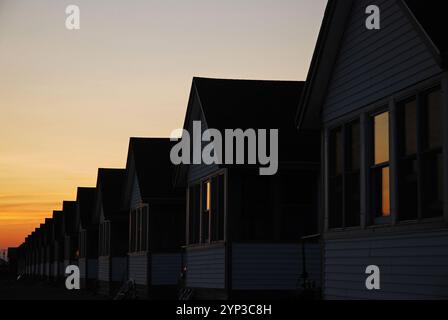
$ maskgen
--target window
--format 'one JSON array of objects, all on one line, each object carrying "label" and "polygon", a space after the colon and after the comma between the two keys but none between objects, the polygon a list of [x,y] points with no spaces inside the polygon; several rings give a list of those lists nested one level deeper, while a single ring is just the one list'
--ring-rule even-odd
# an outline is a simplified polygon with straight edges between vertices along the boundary
[{"label": "window", "polygon": [[335,129],[330,132],[330,160],[329,197],[330,201],[329,206],[329,227],[334,228],[351,227],[360,225],[360,124],[358,120]]},{"label": "window", "polygon": [[398,111],[398,142],[401,147],[399,151],[399,220],[415,220],[421,218],[429,218],[443,215],[443,184],[442,141],[443,119],[442,96],[441,91],[437,88],[414,97],[399,104]]},{"label": "window", "polygon": [[148,240],[149,218],[149,206],[145,205],[138,208],[131,210],[130,214],[129,247],[129,252],[131,253],[147,251],[148,249]]},{"label": "window", "polygon": [[188,194],[188,241],[189,244],[194,244],[199,243],[199,237],[200,217],[198,213],[200,212],[200,185],[194,185],[189,187]]},{"label": "window", "polygon": [[217,241],[224,240],[224,174],[219,174],[204,181],[200,184],[196,184],[189,187],[189,192],[188,237],[189,244],[206,243]]},{"label": "window", "polygon": [[373,117],[373,122],[372,126],[373,132],[373,162],[371,167],[372,191],[371,189],[372,199],[371,203],[373,218],[390,217],[390,178],[389,155],[389,112],[383,112]]}]

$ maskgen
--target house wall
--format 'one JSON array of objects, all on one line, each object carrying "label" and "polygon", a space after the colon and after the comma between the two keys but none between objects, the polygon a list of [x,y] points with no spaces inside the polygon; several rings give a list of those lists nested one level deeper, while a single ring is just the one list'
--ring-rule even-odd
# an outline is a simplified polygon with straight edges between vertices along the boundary
[{"label": "house wall", "polygon": [[102,256],[98,258],[98,280],[102,281],[106,281],[106,282],[110,281],[110,257],[108,256]]},{"label": "house wall", "polygon": [[127,257],[112,257],[111,260],[111,280],[117,282],[122,282],[126,280],[127,280]]},{"label": "house wall", "polygon": [[225,245],[219,245],[219,246],[196,248],[188,248],[185,253],[185,259],[187,267],[187,271],[186,286],[194,288],[204,288],[225,289]]},{"label": "house wall", "polygon": [[176,285],[178,281],[181,269],[181,253],[167,253],[165,254],[162,253],[158,254],[151,254],[151,285]]},{"label": "house wall", "polygon": [[[300,244],[254,244],[234,243],[232,246],[232,289],[237,290],[298,290],[302,288],[303,257],[302,252],[302,248]],[[321,281],[321,255],[320,244],[308,244],[305,246],[306,268],[309,276],[309,280],[314,281],[317,287],[320,287]]]},{"label": "house wall", "polygon": [[78,265],[80,273],[80,277],[81,279],[85,279],[87,276],[87,260],[84,258],[79,258],[78,263]]},{"label": "house wall", "polygon": [[[324,255],[325,267],[325,282],[324,299],[448,299],[448,230],[437,231],[384,236],[373,236],[366,238],[335,240],[326,240],[325,245]],[[365,283],[367,276],[365,270],[368,265],[377,265],[380,269],[380,290],[366,290]]]},{"label": "house wall", "polygon": [[[397,0],[361,0],[355,1],[342,42],[340,51],[334,68],[322,114],[324,122],[330,121],[363,107],[441,72],[440,68],[428,47],[411,21],[402,9]],[[368,30],[365,26],[365,8],[369,5],[378,5],[381,10],[381,30]]]},{"label": "house wall", "polygon": [[87,278],[90,279],[98,279],[98,259],[87,259]]},{"label": "house wall", "polygon": [[[189,183],[194,182],[211,174],[218,170],[220,168],[216,165],[194,164],[189,165],[188,179]],[[202,129],[201,135],[208,128],[203,114],[201,109],[199,100],[196,94],[193,103],[192,120],[188,125],[188,129],[187,129],[190,133],[191,140],[193,140],[193,121],[201,121],[201,131]],[[191,156],[193,156],[193,150],[191,146]],[[202,148],[208,143],[202,143]]]},{"label": "house wall", "polygon": [[143,285],[148,285],[148,279],[147,277],[148,273],[148,269],[149,259],[146,253],[140,254],[129,254],[129,261],[128,278],[134,280],[136,284]]}]

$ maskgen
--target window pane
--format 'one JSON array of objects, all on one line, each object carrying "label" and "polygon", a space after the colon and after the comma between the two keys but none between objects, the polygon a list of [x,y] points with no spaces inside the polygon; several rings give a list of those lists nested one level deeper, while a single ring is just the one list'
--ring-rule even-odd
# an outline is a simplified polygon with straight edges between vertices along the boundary
[{"label": "window pane", "polygon": [[389,167],[384,167],[380,168],[373,168],[373,180],[372,207],[376,217],[385,217],[390,216],[390,198]]},{"label": "window pane", "polygon": [[206,185],[206,209],[208,212],[211,208],[211,185],[210,181],[207,181],[205,185]]},{"label": "window pane", "polygon": [[403,105],[402,110],[403,117],[402,122],[402,130],[401,134],[403,135],[400,140],[403,145],[403,154],[407,156],[408,155],[414,155],[417,151],[417,104],[415,99],[408,102]]},{"label": "window pane", "polygon": [[341,128],[337,128],[339,129],[332,130],[330,134],[330,173],[332,176],[336,176],[342,174],[342,132]]},{"label": "window pane", "polygon": [[360,225],[360,176],[359,171],[355,173],[351,173],[346,175],[345,180],[345,192],[346,196],[345,213],[345,227],[351,227]]},{"label": "window pane", "polygon": [[189,188],[189,215],[188,219],[189,233],[189,244],[195,244],[199,243],[199,227],[200,219],[199,221],[200,213],[200,206],[199,208],[200,200],[200,185],[195,185]]},{"label": "window pane", "polygon": [[385,112],[374,117],[374,163],[379,164],[384,163],[389,161],[389,113]]},{"label": "window pane", "polygon": [[382,216],[390,216],[390,188],[389,167],[382,168]]},{"label": "window pane", "polygon": [[337,177],[330,179],[330,192],[329,196],[330,200],[329,217],[329,228],[339,228],[343,226],[342,215],[342,208],[343,204],[342,201],[343,197],[342,182],[342,176]]},{"label": "window pane", "polygon": [[418,198],[418,178],[417,171],[418,173],[417,160],[415,159],[408,159],[400,161],[399,166],[399,209],[400,207],[399,218],[401,220],[413,220],[417,219],[418,215],[418,209],[419,205]]},{"label": "window pane", "polygon": [[425,155],[423,167],[423,200],[424,206],[422,212],[423,218],[427,218],[441,216],[443,215],[443,154],[439,152],[437,153],[432,153]]},{"label": "window pane", "polygon": [[360,126],[359,122],[354,122],[346,127],[347,142],[348,148],[347,153],[347,169],[350,171],[358,171],[360,167]]},{"label": "window pane", "polygon": [[443,118],[442,97],[441,91],[437,90],[428,94],[426,97],[427,115],[427,124],[426,122],[427,130],[426,144],[429,149],[439,148],[442,144],[442,123]]}]

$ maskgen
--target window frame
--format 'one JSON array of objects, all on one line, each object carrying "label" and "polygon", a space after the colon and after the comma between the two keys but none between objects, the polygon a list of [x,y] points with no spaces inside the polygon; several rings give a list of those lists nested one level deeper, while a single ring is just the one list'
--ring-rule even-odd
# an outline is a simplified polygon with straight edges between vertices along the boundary
[{"label": "window frame", "polygon": [[[428,118],[427,103],[427,97],[432,93],[439,91],[442,97],[442,113],[444,107],[442,84],[438,83],[420,90],[416,91],[409,95],[396,101],[398,114],[395,124],[395,126],[400,129],[397,138],[398,145],[405,140],[405,133],[402,127],[404,121],[403,117],[404,113],[402,107],[411,101],[415,101],[416,105],[416,123],[414,124],[416,128],[416,149],[414,154],[410,155],[402,154],[401,150],[397,150],[397,155],[399,168],[397,174],[398,180],[402,179],[401,164],[407,160],[415,160],[417,169],[417,210],[416,217],[412,219],[401,219],[400,216],[402,212],[401,197],[401,185],[398,186],[397,194],[398,206],[397,220],[403,223],[415,221],[416,222],[439,219],[444,217],[444,201],[442,201],[442,211],[440,215],[425,217],[424,212],[426,210],[425,203],[425,198],[427,194],[424,186],[426,177],[425,174],[425,163],[430,156],[442,156],[442,171],[447,170],[444,164],[445,151],[444,144],[444,126],[441,127],[442,135],[440,146],[432,148],[427,143],[428,136],[427,123]],[[442,181],[442,190],[438,191],[442,193],[442,198],[444,198],[444,193],[447,185]],[[441,178],[444,180],[444,173]]]},{"label": "window frame", "polygon": [[[393,174],[392,165],[392,156],[393,152],[392,148],[393,144],[392,139],[392,113],[389,106],[383,104],[382,107],[377,108],[372,112],[368,113],[368,128],[369,134],[365,142],[368,150],[368,175],[367,190],[369,190],[368,203],[368,214],[367,225],[376,225],[391,224],[393,220],[392,215],[392,185],[391,178]],[[389,185],[389,215],[385,216],[377,216],[376,208],[374,208],[375,196],[374,186],[375,182],[375,175],[378,170],[384,171],[382,170],[388,167]],[[388,115],[388,160],[380,163],[375,163],[375,117],[385,113],[389,114]]]},{"label": "window frame", "polygon": [[[212,244],[226,242],[227,214],[226,208],[227,190],[227,174],[225,168],[201,179],[189,184],[187,188],[187,196],[188,200],[187,209],[187,215],[186,234],[187,246],[209,245]],[[222,226],[220,226],[222,235],[222,239],[215,240],[214,236],[217,230],[214,230],[214,196],[213,179],[218,178],[219,176],[222,180],[222,184],[223,188],[222,193],[222,204],[223,206],[222,211],[223,217],[221,218]],[[196,199],[199,207],[194,209],[198,210],[199,217],[199,225],[197,229],[192,230],[191,225],[192,216],[191,209],[191,197],[192,188],[199,188],[198,196],[200,200]],[[208,182],[210,185],[210,206],[209,210],[205,210],[207,200],[204,197],[207,193],[204,187]],[[208,234],[208,239],[205,239],[204,234],[204,230],[207,230]],[[216,201],[220,201],[219,196],[219,191],[216,193],[218,196]],[[191,234],[192,231],[199,233],[195,235]],[[205,221],[208,221],[207,226],[203,225]],[[196,239],[198,240],[194,243],[190,240]],[[203,216],[208,215],[207,220]],[[219,186],[218,179],[216,185]]]},{"label": "window frame", "polygon": [[[362,158],[362,127],[361,118],[358,116],[346,120],[344,122],[328,128],[328,144],[327,148],[328,152],[328,188],[329,198],[328,203],[327,230],[357,229],[361,227],[361,216],[362,212],[361,199],[359,205],[359,222],[355,225],[347,225],[347,209],[346,211],[348,199],[347,181],[349,177],[358,174],[359,176],[359,187],[361,187],[361,172],[362,168],[361,164]],[[331,217],[330,216],[332,213],[330,196],[332,184],[332,181],[339,178],[342,180],[341,185],[342,190],[341,193],[341,226],[333,227],[330,224]],[[359,166],[357,170],[350,170],[348,167],[348,156],[350,149],[349,134],[347,133],[354,124],[358,124],[359,128]],[[341,138],[340,154],[341,160],[340,168],[341,172],[337,175],[332,175],[332,156],[333,148],[332,133],[337,130],[340,131]]]}]

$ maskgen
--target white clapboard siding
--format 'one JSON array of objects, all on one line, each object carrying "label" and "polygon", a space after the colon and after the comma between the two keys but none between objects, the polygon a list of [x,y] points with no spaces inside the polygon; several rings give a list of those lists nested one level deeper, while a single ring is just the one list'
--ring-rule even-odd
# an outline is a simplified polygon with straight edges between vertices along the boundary
[{"label": "white clapboard siding", "polygon": [[[248,244],[236,243],[232,245],[232,288],[235,290],[296,290],[301,289],[302,282],[301,278],[303,269],[302,248],[300,244]],[[321,271],[321,256],[320,245],[316,244],[308,244],[305,246],[306,260],[306,267],[309,279],[314,281],[317,287],[320,285]]]},{"label": "white clapboard siding", "polygon": [[[417,83],[441,72],[440,68],[418,31],[396,0],[357,0],[354,4],[342,42],[340,51],[333,72],[323,110],[323,121],[330,121],[355,110],[364,107]],[[372,4],[378,5],[381,10],[381,30],[376,31],[368,30],[365,26],[365,8]]]},{"label": "white clapboard siding", "polygon": [[[434,231],[432,232],[416,233],[391,236],[378,236],[366,238],[339,240],[327,240],[325,244],[325,283],[324,294],[326,299],[448,299],[448,231]],[[365,272],[368,265],[377,265],[380,269],[380,290],[367,290],[365,284],[367,276]]]},{"label": "white clapboard siding", "polygon": [[129,258],[129,279],[130,279],[134,280],[136,284],[143,285],[148,285],[148,257],[146,253],[142,253],[144,254],[134,255],[130,255]]},{"label": "white clapboard siding", "polygon": [[151,254],[151,275],[152,285],[176,285],[178,281],[181,269],[181,257],[180,253],[173,253],[169,254]]},{"label": "white clapboard siding", "polygon": [[187,277],[186,282],[188,287],[197,288],[204,288],[223,289],[225,286],[225,250],[224,246],[220,246],[216,247],[212,247],[197,249],[191,249],[186,251],[185,255],[187,266]]}]

